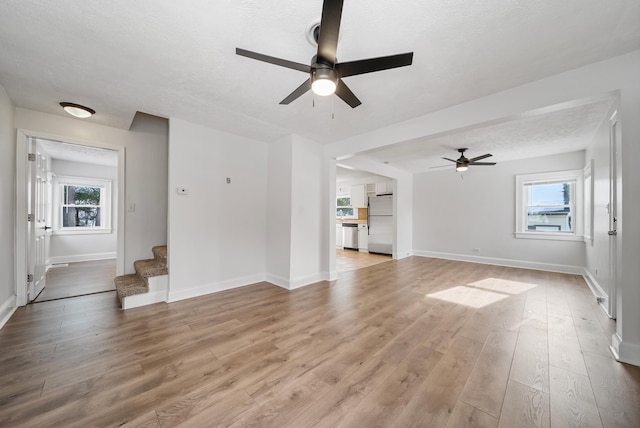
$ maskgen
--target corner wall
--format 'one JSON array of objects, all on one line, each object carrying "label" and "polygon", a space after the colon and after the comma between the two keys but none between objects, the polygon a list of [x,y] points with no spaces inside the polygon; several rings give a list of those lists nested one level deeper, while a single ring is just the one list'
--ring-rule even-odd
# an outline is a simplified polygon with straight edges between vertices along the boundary
[{"label": "corner wall", "polygon": [[0,329],[16,309],[16,287],[14,250],[15,234],[15,229],[14,225],[16,200],[15,196],[16,132],[14,126],[14,105],[1,85],[0,88],[0,200],[2,200],[2,207],[0,211]]}]

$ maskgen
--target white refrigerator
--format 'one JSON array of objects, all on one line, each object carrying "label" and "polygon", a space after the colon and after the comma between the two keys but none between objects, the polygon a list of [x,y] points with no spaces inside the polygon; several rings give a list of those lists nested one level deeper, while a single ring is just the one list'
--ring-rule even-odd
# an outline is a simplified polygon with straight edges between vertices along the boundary
[{"label": "white refrigerator", "polygon": [[368,226],[369,230],[368,243],[368,252],[392,255],[393,227],[393,195],[384,195],[382,196],[369,197],[368,204]]}]

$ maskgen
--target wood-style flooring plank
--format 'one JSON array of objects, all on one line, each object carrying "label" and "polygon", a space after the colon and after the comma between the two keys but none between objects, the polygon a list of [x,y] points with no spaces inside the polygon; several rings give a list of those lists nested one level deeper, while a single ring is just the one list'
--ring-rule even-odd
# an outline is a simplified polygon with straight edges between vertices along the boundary
[{"label": "wood-style flooring plank", "polygon": [[404,427],[409,426],[465,427],[576,426],[631,427],[640,426],[640,369],[616,362],[608,351],[613,324],[604,314],[580,276],[417,257],[410,257],[339,273],[338,279],[288,291],[265,282],[168,304],[164,302],[122,312],[115,297],[102,294],[33,304],[18,309],[0,333],[0,426],[110,427],[115,426],[280,426]]}]

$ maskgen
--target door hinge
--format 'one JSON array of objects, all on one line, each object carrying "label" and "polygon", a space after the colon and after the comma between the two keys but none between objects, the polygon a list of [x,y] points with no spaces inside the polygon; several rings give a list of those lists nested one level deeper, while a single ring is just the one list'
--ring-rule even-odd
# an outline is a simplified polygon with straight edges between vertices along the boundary
[{"label": "door hinge", "polygon": [[30,283],[28,282],[33,282],[33,274],[28,274],[27,277],[27,282]]},{"label": "door hinge", "polygon": [[36,155],[32,153],[29,153],[28,156],[28,161],[30,161],[34,162],[36,159]]},{"label": "door hinge", "polygon": [[35,218],[34,214],[28,214],[27,216],[27,220],[30,221],[34,221],[35,219]]}]

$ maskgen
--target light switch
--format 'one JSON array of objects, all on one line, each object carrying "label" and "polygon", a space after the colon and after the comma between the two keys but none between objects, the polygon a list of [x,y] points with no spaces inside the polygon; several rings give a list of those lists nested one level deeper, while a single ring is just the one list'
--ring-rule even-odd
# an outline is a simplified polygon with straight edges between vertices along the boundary
[{"label": "light switch", "polygon": [[177,193],[180,195],[188,195],[189,193],[189,192],[188,188],[184,187],[178,187],[177,189]]},{"label": "light switch", "polygon": [[135,203],[129,203],[128,206],[128,212],[135,212]]}]

